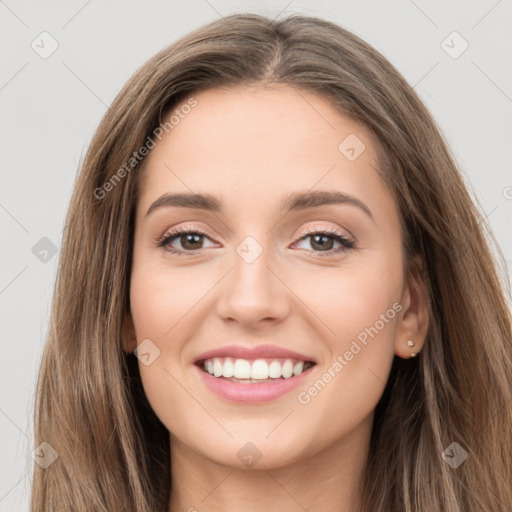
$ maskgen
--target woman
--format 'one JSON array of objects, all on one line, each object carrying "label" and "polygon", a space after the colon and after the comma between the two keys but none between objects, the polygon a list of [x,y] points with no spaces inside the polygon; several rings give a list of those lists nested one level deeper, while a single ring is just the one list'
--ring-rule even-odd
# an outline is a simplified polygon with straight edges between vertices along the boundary
[{"label": "woman", "polygon": [[62,249],[48,341],[41,364],[36,414],[36,443],[55,454],[51,463],[35,465],[31,510],[174,511],[284,510],[505,512],[512,509],[511,383],[512,377],[510,316],[482,228],[483,218],[474,206],[435,123],[417,95],[386,59],[351,33],[327,21],[300,15],[277,21],[253,14],[236,14],[201,27],[159,53],[133,75],[104,117],[90,146],[72,198]]}]

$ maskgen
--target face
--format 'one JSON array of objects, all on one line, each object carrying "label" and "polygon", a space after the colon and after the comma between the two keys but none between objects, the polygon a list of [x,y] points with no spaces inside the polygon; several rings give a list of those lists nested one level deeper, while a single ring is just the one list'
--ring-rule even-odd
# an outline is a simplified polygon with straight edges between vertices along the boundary
[{"label": "face", "polygon": [[[247,456],[259,458],[258,467],[274,468],[310,457],[334,445],[339,446],[367,431],[389,374],[393,356],[404,343],[405,315],[410,300],[403,268],[398,210],[389,192],[378,174],[375,147],[368,130],[342,116],[326,99],[282,85],[270,88],[212,90],[193,95],[197,103],[149,154],[141,180],[137,207],[130,295],[131,307],[130,325],[137,344],[140,371],[145,393],[155,413],[171,433],[171,447],[181,445],[212,461],[241,468],[247,465]],[[215,200],[207,201],[168,198],[174,194],[203,194]]]}]

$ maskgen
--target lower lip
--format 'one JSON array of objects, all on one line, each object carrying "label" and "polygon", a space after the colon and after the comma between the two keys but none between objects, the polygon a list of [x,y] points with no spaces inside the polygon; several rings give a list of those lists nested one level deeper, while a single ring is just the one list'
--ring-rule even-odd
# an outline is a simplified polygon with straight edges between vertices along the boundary
[{"label": "lower lip", "polygon": [[309,368],[302,373],[296,376],[271,382],[253,383],[237,383],[224,378],[220,378],[212,376],[195,365],[196,368],[207,387],[213,392],[223,398],[230,401],[240,403],[258,403],[270,401],[278,398],[290,392],[305,380],[316,365]]}]

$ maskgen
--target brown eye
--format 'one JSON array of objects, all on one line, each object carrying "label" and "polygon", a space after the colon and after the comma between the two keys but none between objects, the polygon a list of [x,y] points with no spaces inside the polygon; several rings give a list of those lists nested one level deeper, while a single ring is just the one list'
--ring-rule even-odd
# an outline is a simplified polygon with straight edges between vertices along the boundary
[{"label": "brown eye", "polygon": [[[342,252],[346,251],[355,247],[355,243],[342,233],[335,230],[331,231],[316,231],[308,233],[297,242],[294,244],[297,244],[303,241],[309,240],[309,247],[301,247],[304,249],[312,251],[320,256],[332,256]],[[340,244],[338,248],[333,248],[336,243]]]},{"label": "brown eye", "polygon": [[168,233],[159,241],[157,245],[165,250],[165,251],[181,255],[182,254],[191,253],[205,248],[203,245],[205,240],[210,238],[207,235],[199,231],[190,229],[179,229],[172,232]]}]

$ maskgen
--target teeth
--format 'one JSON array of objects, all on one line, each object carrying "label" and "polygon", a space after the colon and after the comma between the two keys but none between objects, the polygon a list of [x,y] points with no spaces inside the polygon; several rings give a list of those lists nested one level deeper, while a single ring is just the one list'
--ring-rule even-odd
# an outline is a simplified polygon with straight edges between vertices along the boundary
[{"label": "teeth", "polygon": [[279,361],[272,361],[269,366],[269,377],[274,378],[280,378],[282,375],[282,367]]},{"label": "teeth", "polygon": [[203,370],[216,377],[232,378],[233,382],[239,379],[253,381],[261,381],[269,379],[274,379],[283,378],[287,379],[300,374],[314,364],[303,361],[296,361],[289,359],[261,359],[251,360],[228,358],[215,358],[203,361]]},{"label": "teeth", "polygon": [[[234,366],[234,377],[240,379],[245,379],[250,378],[251,374],[251,365],[249,361],[241,359],[236,359]],[[220,360],[216,358],[218,361]]]},{"label": "teeth", "polygon": [[251,378],[260,380],[267,379],[269,375],[269,366],[264,359],[259,359],[254,361],[253,362],[251,367],[250,376]]},{"label": "teeth", "polygon": [[223,366],[220,360],[216,358],[213,361],[213,374],[215,377],[219,377],[222,376],[223,372]]},{"label": "teeth", "polygon": [[294,366],[291,360],[286,360],[283,366],[282,367],[282,375],[284,378],[288,378],[292,377],[293,373],[293,370]]},{"label": "teeth", "polygon": [[293,373],[294,375],[298,375],[303,372],[304,368],[304,362],[302,361],[300,361],[296,363],[293,368]]},{"label": "teeth", "polygon": [[228,378],[234,376],[234,364],[231,358],[226,358],[224,362],[222,374],[223,376]]}]

